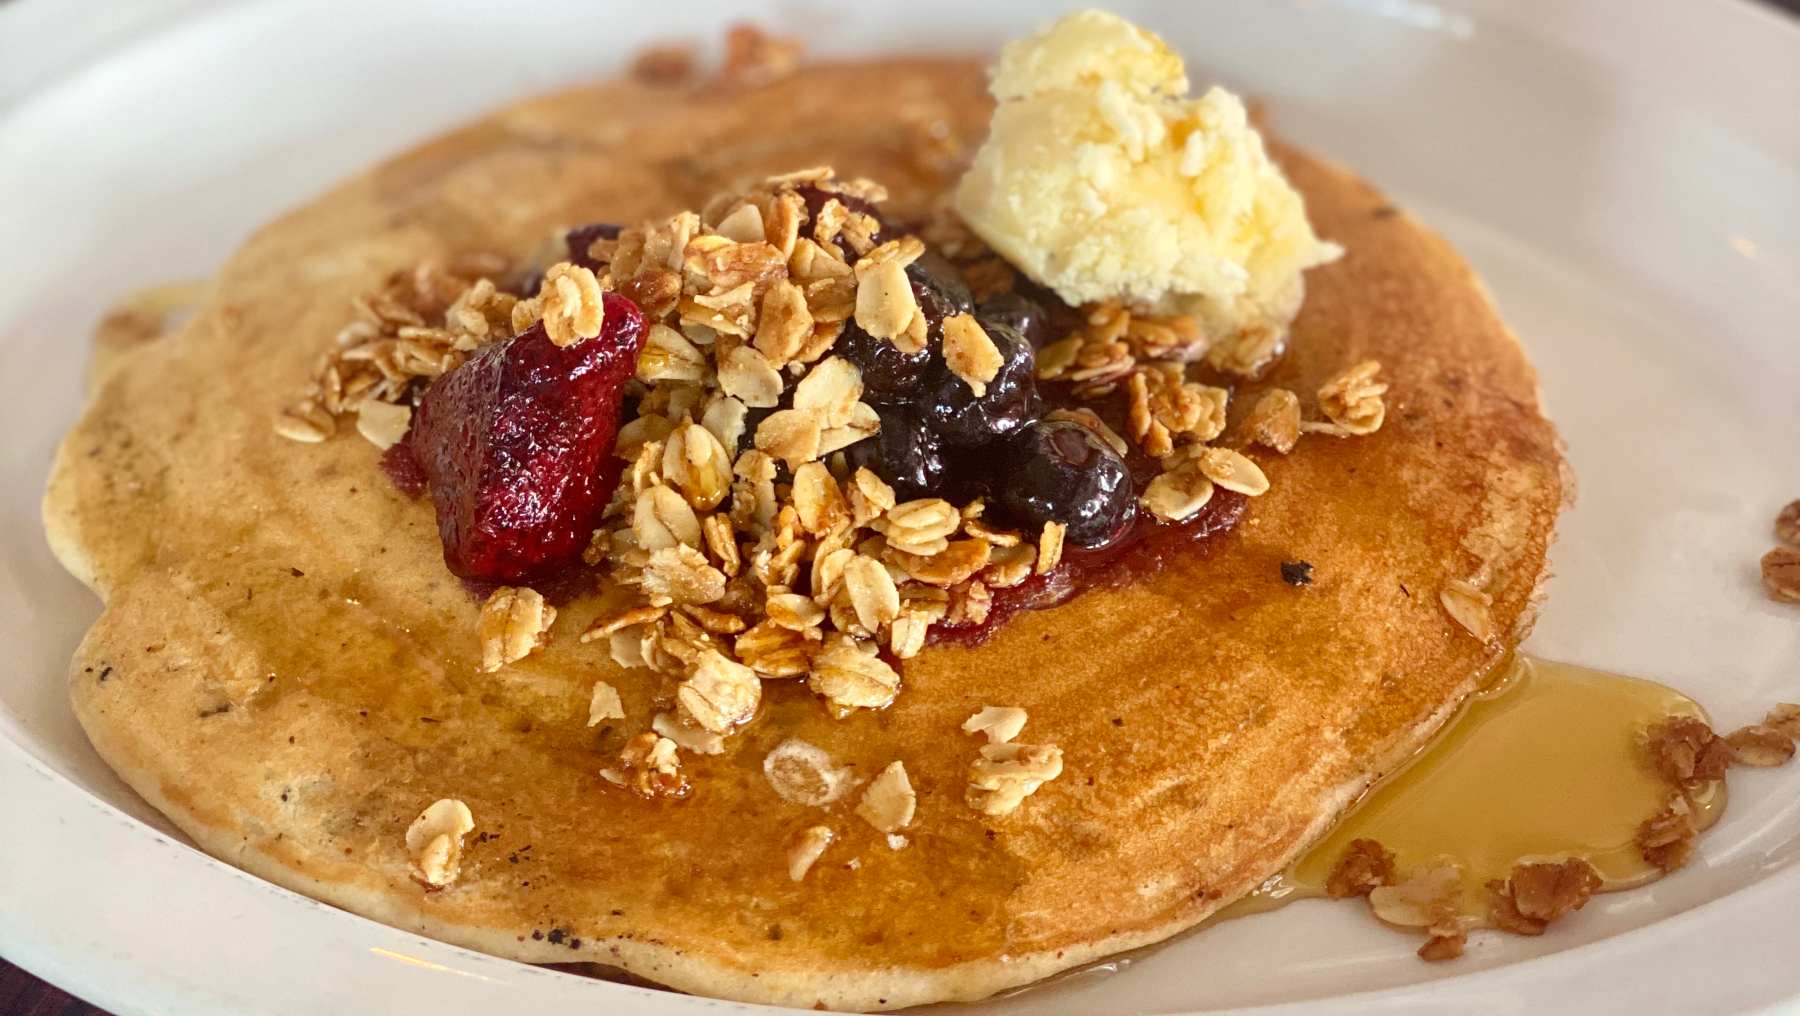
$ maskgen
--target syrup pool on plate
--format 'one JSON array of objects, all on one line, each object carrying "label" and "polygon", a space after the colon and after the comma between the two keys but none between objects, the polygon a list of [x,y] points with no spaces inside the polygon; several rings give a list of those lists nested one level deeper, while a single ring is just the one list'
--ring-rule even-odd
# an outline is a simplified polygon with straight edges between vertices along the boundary
[{"label": "syrup pool on plate", "polygon": [[[1463,865],[1464,913],[1477,918],[1486,914],[1485,882],[1507,877],[1516,863],[1580,857],[1590,862],[1602,879],[1602,891],[1630,888],[1654,880],[1662,872],[1643,858],[1635,841],[1640,825],[1663,808],[1670,789],[1652,769],[1642,741],[1645,728],[1671,716],[1706,717],[1699,705],[1675,690],[1647,680],[1520,656],[1502,669],[1495,683],[1475,695],[1424,749],[1397,772],[1371,789],[1324,838],[1288,869],[1218,915],[1228,918],[1271,909],[1293,899],[1323,896],[1326,879],[1353,839],[1375,839],[1395,854],[1398,869],[1403,872],[1449,856]],[[1704,785],[1692,798],[1695,827],[1703,831],[1717,821],[1727,801],[1723,782]]]}]

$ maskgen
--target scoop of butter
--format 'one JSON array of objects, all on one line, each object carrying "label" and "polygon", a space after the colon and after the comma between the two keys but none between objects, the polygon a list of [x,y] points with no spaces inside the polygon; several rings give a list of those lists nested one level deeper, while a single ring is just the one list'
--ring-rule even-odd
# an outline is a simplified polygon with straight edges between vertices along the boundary
[{"label": "scoop of butter", "polygon": [[1112,299],[1159,313],[1193,313],[1216,340],[1261,327],[1285,328],[1300,307],[1303,271],[1341,256],[1342,249],[1315,236],[1300,196],[1270,159],[1238,96],[1217,87],[1191,100],[1182,60],[1156,36],[1112,14],[1086,10],[1065,17],[1038,35],[1006,45],[990,78],[997,105],[986,141],[958,186],[954,206],[969,226],[998,253],[1072,305]]}]

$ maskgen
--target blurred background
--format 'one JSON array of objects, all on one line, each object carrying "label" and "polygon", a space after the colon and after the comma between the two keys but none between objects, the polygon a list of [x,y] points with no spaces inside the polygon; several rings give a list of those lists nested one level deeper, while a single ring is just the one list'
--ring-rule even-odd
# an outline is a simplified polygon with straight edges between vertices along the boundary
[{"label": "blurred background", "polygon": [[[129,40],[132,36],[174,18],[184,17],[242,0],[0,0],[0,107],[37,82],[48,79]],[[1755,3],[1786,11],[1791,16],[1800,17],[1800,0],[1643,0],[1642,16],[1653,18],[1657,9],[1666,4],[1712,3]],[[1104,6],[1103,0],[1095,0],[1095,6]],[[1456,7],[1454,0],[1445,6]]]}]

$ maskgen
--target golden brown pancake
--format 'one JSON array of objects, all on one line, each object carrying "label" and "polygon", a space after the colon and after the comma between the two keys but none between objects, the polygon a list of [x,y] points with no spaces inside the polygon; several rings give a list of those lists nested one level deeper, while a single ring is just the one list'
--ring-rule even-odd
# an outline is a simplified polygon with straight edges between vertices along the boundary
[{"label": "golden brown pancake", "polygon": [[[1449,247],[1351,174],[1287,147],[1275,148],[1323,235],[1349,248],[1342,262],[1314,271],[1288,354],[1265,381],[1309,393],[1351,362],[1377,358],[1392,385],[1385,427],[1365,439],[1307,436],[1290,456],[1259,455],[1274,487],[1214,549],[1179,558],[1157,577],[1014,618],[980,648],[936,647],[909,662],[894,706],[837,720],[798,682],[768,682],[764,713],[720,755],[687,761],[696,789],[687,801],[640,800],[596,774],[657,709],[665,678],[615,667],[603,648],[572,637],[609,604],[593,598],[568,605],[546,650],[491,675],[477,672],[476,600],[445,570],[430,503],[402,497],[376,468],[377,450],[348,429],[322,446],[287,442],[270,425],[345,319],[349,302],[398,270],[472,250],[529,252],[559,223],[632,220],[695,206],[737,178],[823,163],[886,182],[901,206],[919,207],[948,184],[917,157],[923,122],[944,121],[965,144],[978,139],[990,107],[975,63],[904,61],[819,66],[760,89],[677,91],[628,82],[570,92],[502,112],[366,173],[261,231],[221,271],[210,299],[185,329],[132,355],[112,375],[61,449],[44,508],[52,546],[107,604],[72,663],[73,707],[103,758],[207,851],[280,884],[396,926],[526,962],[601,962],[686,991],[775,1003],[873,1009],[982,996],[1184,930],[1286,864],[1371,782],[1413,751],[1526,631],[1565,486],[1555,430],[1541,415],[1533,370],[1470,271]],[[920,797],[909,845],[895,851],[842,800],[824,812],[777,798],[760,773],[768,749],[798,735],[866,777],[902,758]],[[1066,770],[1006,819],[983,818],[962,800],[977,742],[958,726],[986,703],[1027,708],[1026,741],[1062,746]],[[477,821],[456,884],[429,894],[409,876],[403,832],[424,806],[444,796],[467,801]],[[1445,615],[1438,591],[1486,565],[1499,637],[1484,645]],[[824,821],[840,836],[803,882],[790,881],[784,856],[797,831]],[[595,679],[616,685],[631,719],[599,731],[584,725]],[[1280,563],[1312,562],[1312,586],[1285,585]]]}]

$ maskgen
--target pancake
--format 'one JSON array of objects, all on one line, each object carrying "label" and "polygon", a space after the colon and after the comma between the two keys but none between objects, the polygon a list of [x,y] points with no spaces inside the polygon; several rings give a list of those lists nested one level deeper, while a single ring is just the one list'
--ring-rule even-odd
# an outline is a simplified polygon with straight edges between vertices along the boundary
[{"label": "pancake", "polygon": [[[770,1003],[870,1010],[982,996],[1185,930],[1289,862],[1374,780],[1412,753],[1528,630],[1566,480],[1555,431],[1541,414],[1534,372],[1471,271],[1448,246],[1350,173],[1290,147],[1273,147],[1323,235],[1348,247],[1344,260],[1313,272],[1287,356],[1233,399],[1240,410],[1264,384],[1310,392],[1350,363],[1376,358],[1392,385],[1385,427],[1362,439],[1307,436],[1290,456],[1258,455],[1274,486],[1231,534],[1146,579],[1015,617],[980,647],[937,646],[909,661],[894,705],[836,720],[797,682],[767,682],[763,715],[716,756],[687,760],[695,792],[685,801],[637,799],[597,775],[650,716],[666,681],[572,637],[621,598],[590,597],[568,604],[546,649],[492,675],[480,672],[475,598],[445,570],[430,501],[404,498],[377,469],[378,452],[349,429],[319,446],[284,441],[270,425],[360,296],[396,270],[470,251],[529,252],[558,224],[669,215],[744,177],[824,163],[887,183],[899,207],[923,208],[951,182],[921,149],[921,125],[940,121],[963,147],[979,139],[990,109],[980,66],[958,60],[819,65],[760,88],[678,90],[628,81],[577,90],[507,110],[379,166],[260,231],[226,264],[191,322],[119,363],[63,445],[50,479],[44,518],[55,553],[106,602],[71,664],[73,709],[104,760],[211,854],[289,888],[404,929],[530,963],[598,962],[680,990]],[[901,758],[920,798],[903,850],[851,814],[854,794],[823,812],[777,798],[760,773],[768,749],[797,735],[867,778]],[[958,727],[986,704],[1024,706],[1028,741],[1061,746],[1066,770],[1009,817],[985,819],[962,800],[977,742]],[[464,800],[476,819],[455,884],[429,893],[409,876],[406,827],[437,798]],[[1453,621],[1439,601],[1447,582],[1483,579],[1496,635],[1484,643]],[[798,832],[823,821],[840,835],[803,882],[789,880],[785,853]],[[594,680],[613,683],[631,719],[595,730],[585,725]],[[1311,586],[1285,584],[1281,563],[1311,562]]]}]

